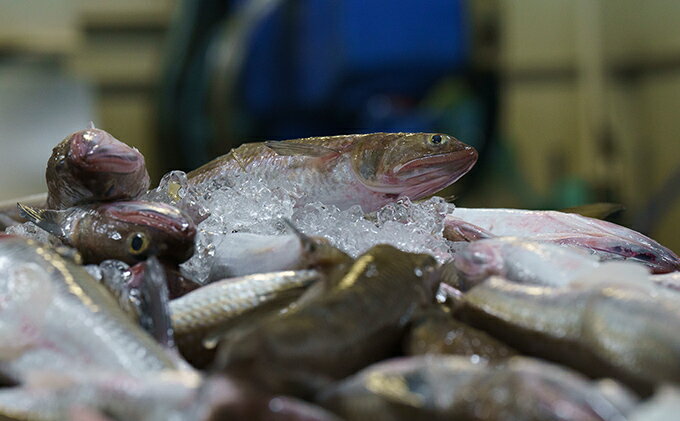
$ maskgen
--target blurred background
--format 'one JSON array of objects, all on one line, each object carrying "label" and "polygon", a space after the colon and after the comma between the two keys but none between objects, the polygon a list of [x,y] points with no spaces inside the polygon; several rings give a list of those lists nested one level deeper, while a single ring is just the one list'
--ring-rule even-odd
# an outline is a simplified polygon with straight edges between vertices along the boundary
[{"label": "blurred background", "polygon": [[140,149],[155,180],[170,169],[191,169],[245,141],[378,131],[448,132],[481,151],[478,165],[445,195],[461,206],[555,209],[602,201],[621,203],[627,208],[615,220],[651,236],[680,253],[680,25],[680,1],[650,0],[642,8],[636,0],[427,0],[343,0],[192,0],[0,0],[0,200],[44,191],[44,169],[52,147],[71,132],[84,128],[90,120],[121,140]]}]

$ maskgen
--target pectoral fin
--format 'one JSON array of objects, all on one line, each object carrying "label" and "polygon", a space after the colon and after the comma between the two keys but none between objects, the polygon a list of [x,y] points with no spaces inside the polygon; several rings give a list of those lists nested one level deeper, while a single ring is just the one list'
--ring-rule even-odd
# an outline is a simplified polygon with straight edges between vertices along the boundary
[{"label": "pectoral fin", "polygon": [[291,143],[283,141],[268,141],[263,143],[279,155],[284,156],[297,156],[320,157],[324,157],[338,155],[341,153],[334,149],[319,145],[314,145],[298,143]]},{"label": "pectoral fin", "polygon": [[33,208],[29,206],[17,203],[17,206],[20,216],[31,222],[49,233],[54,235],[64,240],[67,236],[62,223],[63,216],[61,211],[54,210]]}]

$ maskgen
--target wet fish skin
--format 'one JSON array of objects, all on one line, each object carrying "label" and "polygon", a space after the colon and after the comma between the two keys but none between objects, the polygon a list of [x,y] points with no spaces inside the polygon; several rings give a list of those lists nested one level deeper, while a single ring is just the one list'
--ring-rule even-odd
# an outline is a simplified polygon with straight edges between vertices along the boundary
[{"label": "wet fish skin", "polygon": [[68,136],[54,148],[47,165],[46,176],[48,190],[47,207],[51,209],[63,209],[92,202],[135,199],[149,188],[150,181],[143,155],[137,150],[116,139],[106,131],[91,127],[84,130],[78,131]]},{"label": "wet fish skin", "polygon": [[514,357],[501,364],[491,366],[482,361],[475,363],[463,356],[428,355],[393,359],[375,364],[346,379],[323,390],[319,397],[320,403],[349,420],[393,421],[404,420],[438,420],[487,421],[503,419],[529,421],[625,421],[625,415],[598,391],[597,386],[582,376],[561,367],[525,357]]},{"label": "wet fish skin", "polygon": [[674,327],[680,322],[680,294],[644,283],[644,271],[638,283],[610,281],[586,282],[566,288],[553,288],[515,284],[498,277],[493,277],[469,291],[464,297],[463,304],[457,311],[457,317],[505,342],[522,352],[565,364],[591,376],[612,377],[643,394],[649,393],[654,386],[667,381],[680,382],[680,366],[676,363],[680,357],[680,341]]},{"label": "wet fish skin", "polygon": [[[102,411],[116,420],[160,421],[171,420],[191,420],[192,402],[199,397],[202,389],[210,389],[212,385],[208,383],[201,388],[201,378],[194,372],[170,370],[161,371],[152,376],[147,373],[131,374],[108,370],[81,370],[66,372],[54,372],[44,371],[35,373],[28,383],[19,387],[0,390],[0,417],[7,415],[7,419],[52,421],[75,420],[78,414],[94,416]],[[101,418],[93,418],[97,421]]]},{"label": "wet fish skin", "polygon": [[470,357],[475,356],[490,361],[497,361],[516,355],[516,351],[485,333],[469,326],[457,320],[447,311],[437,306],[423,312],[413,321],[409,332],[404,341],[404,354],[409,355],[436,354],[445,354],[466,356]]},{"label": "wet fish skin", "polygon": [[518,283],[549,286],[566,286],[571,280],[602,265],[597,258],[578,249],[539,241],[534,241],[513,237],[500,237],[474,241],[461,251],[455,254],[454,265],[464,279],[464,284],[469,288],[480,283],[490,276],[496,275]]},{"label": "wet fish skin", "polygon": [[366,212],[374,211],[386,204],[405,196],[415,200],[432,194],[453,183],[470,170],[478,158],[476,151],[453,137],[443,134],[409,133],[375,133],[365,134],[316,137],[275,142],[247,143],[187,174],[190,183],[196,185],[208,185],[213,182],[225,183],[243,173],[254,174],[265,180],[287,183],[301,194],[298,205],[315,201],[345,209],[357,204]]},{"label": "wet fish skin", "polygon": [[168,204],[138,201],[108,203],[58,210],[35,209],[25,206],[19,205],[22,215],[41,228],[57,236],[68,245],[78,249],[86,263],[98,263],[107,259],[115,259],[133,265],[153,255],[163,260],[179,263],[188,259],[193,253],[196,228],[192,220],[177,209]]},{"label": "wet fish skin", "polygon": [[208,404],[203,406],[209,409],[196,418],[206,421],[233,421],[237,420],[250,421],[341,421],[338,417],[327,411],[310,403],[286,396],[270,395],[250,385],[225,377],[213,379],[214,386],[209,391]]},{"label": "wet fish skin", "polygon": [[322,238],[302,237],[298,234],[268,235],[249,233],[234,233],[221,236],[214,242],[215,251],[210,273],[207,282],[233,277],[237,277],[260,273],[330,266],[347,258],[346,254],[331,245],[328,240]]},{"label": "wet fish skin", "polygon": [[[62,258],[51,250],[32,241],[12,236],[0,236],[0,290],[3,296],[2,321],[0,328],[5,332],[19,331],[21,325],[20,335],[2,335],[0,345],[2,364],[15,378],[23,380],[26,375],[35,370],[69,371],[84,367],[90,367],[98,370],[110,369],[132,374],[184,367],[179,361],[168,356],[164,350],[123,312],[108,291],[86,272],[84,268]],[[10,354],[13,348],[22,347],[14,355]],[[18,267],[25,273],[16,273]],[[10,337],[12,343],[6,343]]]},{"label": "wet fish skin", "polygon": [[536,211],[517,209],[500,209],[456,208],[445,220],[445,235],[453,241],[467,241],[496,236],[501,237],[505,236],[525,238],[535,241],[542,241],[582,248],[596,255],[602,260],[623,259],[635,261],[646,265],[656,273],[664,273],[680,270],[680,257],[667,248],[640,233],[612,223],[575,214],[555,211]]},{"label": "wet fish skin", "polygon": [[298,271],[286,271],[256,274],[241,277],[225,279],[221,281],[211,283],[170,302],[170,309],[173,327],[177,335],[192,333],[214,329],[229,320],[262,304],[275,298],[279,295],[294,290],[303,290],[314,282],[320,279],[322,275],[317,270],[300,270]]},{"label": "wet fish skin", "polygon": [[235,338],[219,350],[218,366],[228,373],[234,373],[256,379],[274,392],[291,394],[302,397],[310,397],[320,386],[348,375],[373,362],[390,355],[398,346],[409,320],[418,308],[432,302],[438,283],[435,272],[436,262],[432,256],[402,252],[388,245],[378,245],[360,256],[342,279],[332,283],[332,288],[274,319],[264,319],[241,337]]}]

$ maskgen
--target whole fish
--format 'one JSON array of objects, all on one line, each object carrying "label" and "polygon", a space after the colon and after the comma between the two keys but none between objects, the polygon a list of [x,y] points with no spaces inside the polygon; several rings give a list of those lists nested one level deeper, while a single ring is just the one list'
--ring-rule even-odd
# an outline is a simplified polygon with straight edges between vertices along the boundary
[{"label": "whole fish", "polygon": [[69,371],[87,367],[97,370],[111,370],[131,374],[177,368],[182,366],[178,361],[171,357],[147,334],[131,321],[108,291],[86,272],[84,268],[64,259],[53,251],[32,241],[12,236],[0,236],[0,352],[0,362],[4,371],[21,380],[36,370],[59,371]]},{"label": "whole fish", "polygon": [[[632,283],[613,278],[607,283],[605,274],[600,274],[601,279],[571,285],[567,288],[556,288],[515,284],[499,277],[492,277],[469,291],[463,298],[463,305],[457,310],[457,316],[523,352],[565,364],[594,377],[612,377],[643,393],[649,393],[654,386],[664,382],[680,382],[680,341],[675,328],[680,322],[680,294],[645,283],[646,273],[641,271],[638,282]],[[623,271],[619,271],[617,277],[624,276]]]},{"label": "whole fish", "polygon": [[404,350],[406,355],[436,354],[446,354],[466,356],[475,356],[490,361],[501,360],[512,356],[517,353],[506,345],[493,338],[486,333],[471,327],[453,318],[451,314],[440,307],[432,307],[415,318],[404,343]]},{"label": "whole fish", "polygon": [[116,259],[132,265],[153,255],[177,263],[185,261],[193,254],[196,228],[192,220],[177,209],[167,204],[138,201],[108,203],[58,210],[35,209],[19,204],[21,214],[36,225],[61,239],[64,243],[77,249],[86,263],[98,263],[107,259]]},{"label": "whole fish", "polygon": [[[406,420],[442,421],[447,420],[476,421],[509,420],[530,421],[625,421],[625,413],[598,390],[598,385],[578,374],[558,366],[523,357],[513,357],[502,364],[491,366],[482,361],[475,363],[466,357],[437,355],[429,355],[388,360],[375,364],[346,379],[323,390],[319,397],[320,403],[349,420],[393,421]],[[634,401],[632,397],[623,404],[628,409]]]},{"label": "whole fish", "polygon": [[470,289],[490,276],[497,275],[517,283],[551,286],[566,286],[571,280],[602,265],[597,258],[578,249],[554,244],[528,240],[514,237],[499,237],[474,241],[455,254],[454,265],[459,272],[461,278],[459,287],[464,290]]},{"label": "whole fish", "polygon": [[432,194],[453,183],[469,171],[478,158],[475,149],[446,134],[406,133],[375,133],[368,134],[316,137],[274,142],[247,143],[187,174],[190,184],[210,186],[229,184],[233,178],[241,174],[249,174],[257,176],[267,183],[283,185],[299,195],[298,205],[316,201],[344,209],[359,204],[365,212],[371,212],[401,197],[408,197],[415,200]]},{"label": "whole fish", "polygon": [[46,168],[46,178],[48,190],[47,199],[47,207],[53,209],[63,209],[92,202],[135,199],[147,190],[150,182],[143,155],[137,150],[116,139],[106,131],[92,127],[71,134],[54,148]]},{"label": "whole fish", "polygon": [[367,365],[392,354],[398,346],[407,325],[416,310],[432,302],[437,289],[436,262],[432,256],[402,252],[388,245],[377,245],[359,257],[344,276],[331,282],[332,286],[327,291],[292,308],[279,317],[262,320],[239,338],[235,338],[219,350],[218,363],[229,373],[235,373],[260,382],[273,391],[308,397],[323,385],[346,376]]},{"label": "whole fish", "polygon": [[577,214],[554,211],[535,211],[516,209],[491,209],[457,208],[446,217],[444,235],[452,241],[469,241],[500,236],[519,237],[537,241],[543,241],[579,247],[594,253],[602,260],[627,259],[639,262],[649,267],[656,273],[663,273],[680,270],[680,257],[655,241],[633,230],[609,222],[582,216]]}]

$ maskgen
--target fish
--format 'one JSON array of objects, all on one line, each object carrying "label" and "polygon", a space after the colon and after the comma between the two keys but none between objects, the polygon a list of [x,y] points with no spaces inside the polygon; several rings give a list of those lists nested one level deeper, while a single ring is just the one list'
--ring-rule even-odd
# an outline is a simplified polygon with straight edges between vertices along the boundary
[{"label": "fish", "polygon": [[320,237],[309,237],[297,231],[293,233],[281,235],[267,235],[251,233],[234,233],[218,236],[213,243],[214,251],[207,282],[211,282],[221,279],[244,276],[259,273],[264,273],[289,270],[297,270],[338,264],[342,261],[352,260],[346,254],[330,244],[327,239]]},{"label": "fish", "polygon": [[645,283],[647,272],[642,270],[627,280],[620,279],[636,271],[634,265],[618,263],[607,268],[614,277],[601,273],[593,278],[561,288],[516,284],[495,275],[467,292],[456,312],[457,318],[488,333],[521,352],[563,364],[578,370],[592,377],[612,377],[643,395],[649,394],[654,387],[664,382],[680,382],[680,341],[675,328],[680,322],[680,294]]},{"label": "fish", "polygon": [[409,355],[436,354],[446,354],[466,356],[480,358],[490,361],[498,361],[518,354],[515,350],[495,339],[484,332],[471,327],[453,318],[450,312],[439,306],[434,306],[423,312],[414,319],[404,342],[404,354]]},{"label": "fish", "polygon": [[71,208],[63,210],[37,209],[19,204],[20,213],[28,220],[39,227],[62,240],[65,244],[75,248],[79,251],[85,263],[98,263],[108,259],[115,259],[133,265],[153,255],[164,261],[180,263],[190,258],[194,251],[194,240],[196,233],[196,226],[190,218],[174,207],[166,204],[141,201],[128,201],[107,203]]},{"label": "fish", "polygon": [[7,417],[1,419],[55,421],[80,419],[94,421],[109,420],[101,417],[105,414],[115,420],[161,421],[170,420],[190,420],[199,419],[191,416],[199,410],[194,402],[200,399],[204,393],[214,388],[211,382],[203,382],[200,376],[193,372],[172,370],[165,370],[151,375],[147,372],[132,374],[109,370],[84,370],[75,368],[71,371],[61,372],[41,371],[34,374],[27,383],[19,387],[0,389],[0,417]]},{"label": "fish", "polygon": [[680,270],[680,258],[674,252],[642,234],[616,224],[575,214],[555,211],[536,211],[516,209],[497,209],[461,208],[457,207],[451,214],[446,216],[444,236],[451,241],[472,241],[487,238],[509,236],[578,247],[597,255],[600,260],[632,260],[646,265],[656,273],[664,273]]},{"label": "fish", "polygon": [[4,371],[23,383],[35,371],[69,372],[81,369],[106,370],[132,374],[147,373],[188,368],[185,364],[169,354],[121,310],[114,297],[82,267],[62,257],[49,248],[32,241],[15,236],[3,235],[0,239],[0,342],[0,365]]},{"label": "fish", "polygon": [[321,278],[322,274],[315,270],[294,270],[277,272],[253,274],[246,276],[226,279],[211,283],[170,302],[170,310],[172,325],[176,334],[180,335],[213,329],[236,317],[281,295],[298,291],[300,295],[304,289]]},{"label": "fish", "polygon": [[148,190],[151,181],[145,165],[144,156],[137,150],[116,139],[106,131],[92,127],[75,132],[68,136],[54,148],[47,164],[46,172],[47,190],[47,209],[64,209],[80,205],[103,201],[130,200],[136,198]]},{"label": "fish", "polygon": [[654,394],[651,399],[645,401],[633,410],[629,417],[629,421],[675,421],[678,417],[678,413],[680,413],[680,388],[676,385],[672,385],[668,384],[661,387]]},{"label": "fish", "polygon": [[241,376],[257,381],[272,392],[308,398],[320,387],[351,374],[369,364],[390,355],[397,349],[408,324],[416,310],[433,302],[438,285],[436,260],[430,255],[403,252],[389,245],[376,245],[357,259],[344,276],[328,281],[331,285],[326,291],[272,318],[260,320],[242,335],[220,346],[215,366],[230,375]]},{"label": "fish", "polygon": [[459,289],[467,290],[483,281],[490,276],[497,275],[514,282],[526,284],[550,286],[564,286],[580,275],[593,270],[601,266],[600,260],[578,248],[570,247],[513,237],[498,237],[471,242],[463,250],[456,253],[453,264],[459,273]]},{"label": "fish", "polygon": [[251,421],[342,421],[337,416],[318,406],[289,396],[271,395],[248,384],[225,376],[216,376],[212,381],[211,388],[203,395],[209,395],[204,398],[207,402],[192,420],[217,421],[231,421],[236,420]]},{"label": "fish", "polygon": [[[500,364],[492,365],[483,360],[473,361],[466,357],[442,355],[421,356],[396,358],[375,364],[321,391],[317,399],[321,405],[349,420],[393,421],[406,420],[513,420],[538,421],[626,421],[623,409],[600,392],[596,383],[577,373],[562,367],[526,357],[513,357]],[[635,401],[632,396],[622,403],[629,409]]]},{"label": "fish", "polygon": [[475,149],[446,134],[408,133],[374,133],[348,135],[315,137],[274,142],[247,143],[187,174],[190,185],[205,186],[209,191],[212,185],[218,186],[228,184],[241,174],[255,175],[267,183],[281,183],[298,194],[297,206],[316,201],[343,209],[359,204],[365,212],[371,212],[402,197],[408,197],[413,200],[428,196],[452,184],[470,170],[477,160],[477,153]]},{"label": "fish", "polygon": [[676,291],[680,291],[680,272],[670,272],[672,273],[651,275],[650,274],[649,279],[653,284],[661,286]]}]

